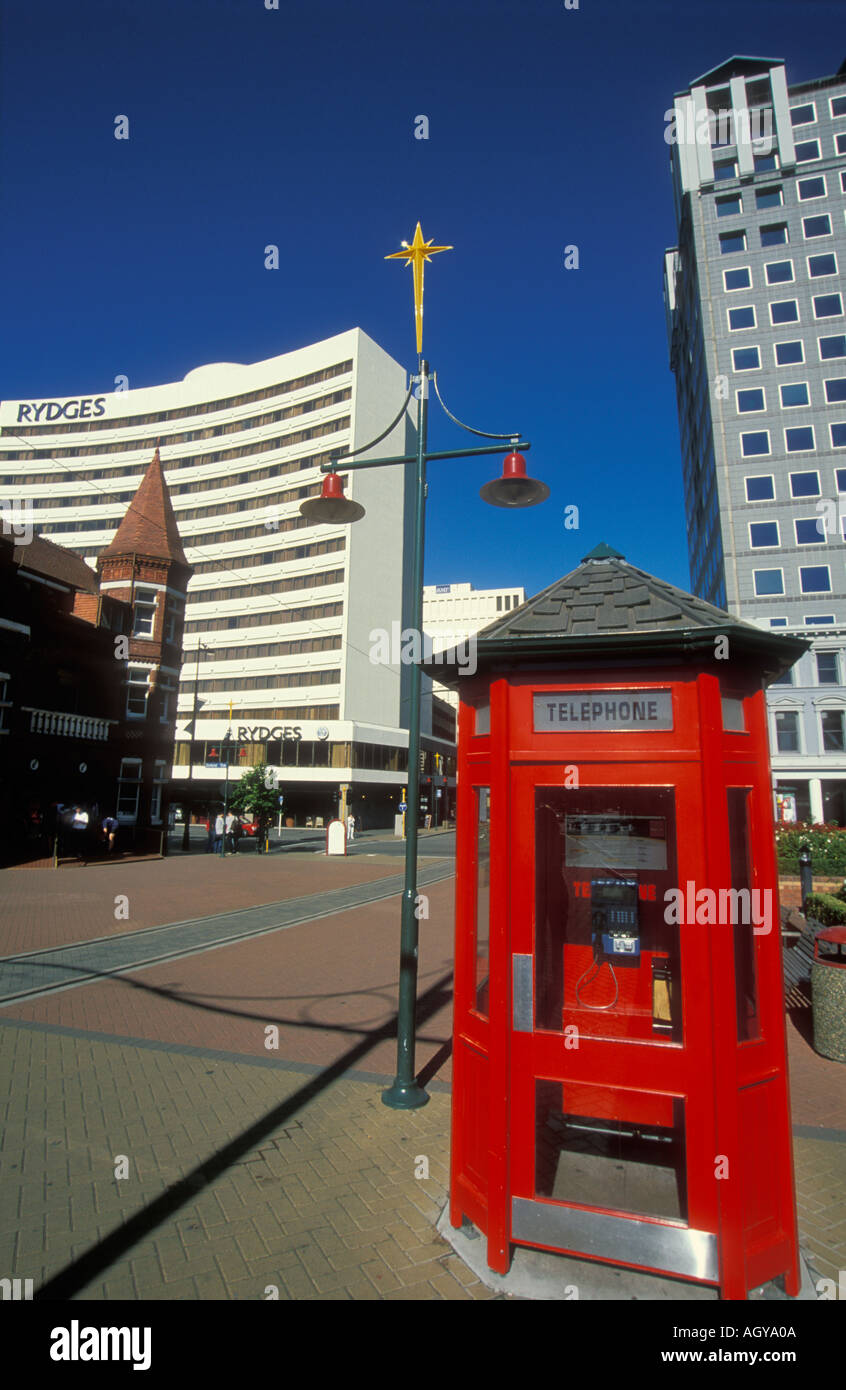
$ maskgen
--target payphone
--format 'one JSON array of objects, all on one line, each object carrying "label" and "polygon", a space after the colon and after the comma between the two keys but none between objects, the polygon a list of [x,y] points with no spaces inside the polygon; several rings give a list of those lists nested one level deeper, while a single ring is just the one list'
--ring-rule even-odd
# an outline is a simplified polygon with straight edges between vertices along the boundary
[{"label": "payphone", "polygon": [[[619,997],[619,987],[614,968],[615,963],[640,964],[640,940],[638,930],[638,884],[636,879],[591,879],[590,890],[591,930],[593,942],[594,959],[577,982],[575,987],[576,999],[581,1006],[596,1011],[605,1011],[613,1008]],[[592,1003],[582,997],[582,987],[597,980],[604,964],[608,967],[614,987],[614,999],[603,1003]]]},{"label": "payphone", "polygon": [[[489,1266],[504,1274],[514,1245],[535,1247],[711,1284],[735,1299],[782,1273],[791,1295],[799,1286],[778,933],[756,931],[753,915],[738,911],[718,920],[697,905],[724,896],[739,905],[764,892],[777,901],[764,686],[792,664],[806,644],[760,630],[634,567],[608,546],[598,546],[574,571],[479,635],[474,678],[443,662],[436,678],[455,684],[460,693],[456,919],[456,966],[450,1223],[457,1228],[466,1217],[486,1235]],[[732,666],[715,658],[715,633],[731,638]]]},{"label": "payphone", "polygon": [[591,922],[596,952],[610,962],[619,957],[640,962],[640,943],[638,929],[638,884],[636,879],[592,879],[591,884]]}]

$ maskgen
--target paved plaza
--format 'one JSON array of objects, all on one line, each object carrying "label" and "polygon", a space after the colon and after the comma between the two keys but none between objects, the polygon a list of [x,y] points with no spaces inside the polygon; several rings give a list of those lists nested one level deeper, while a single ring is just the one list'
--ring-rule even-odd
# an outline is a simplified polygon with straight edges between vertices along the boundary
[{"label": "paved plaza", "polygon": [[[0,1195],[0,1276],[33,1280],[36,1292],[55,1299],[261,1300],[504,1299],[504,1291],[488,1287],[435,1229],[446,1202],[448,1179],[454,860],[430,837],[419,875],[428,913],[420,922],[418,1062],[431,1102],[419,1111],[395,1112],[381,1104],[381,1091],[394,1073],[401,862],[373,849],[342,860],[301,852],[220,860],[200,853],[159,860],[6,870],[0,874],[0,1081],[3,1120]],[[813,1276],[835,1278],[846,1265],[846,1106],[842,1065],[818,1057],[809,1043],[809,1017],[799,1014],[788,1021],[800,1239]],[[649,1298],[649,1278],[627,1292],[624,1280],[615,1296]]]}]

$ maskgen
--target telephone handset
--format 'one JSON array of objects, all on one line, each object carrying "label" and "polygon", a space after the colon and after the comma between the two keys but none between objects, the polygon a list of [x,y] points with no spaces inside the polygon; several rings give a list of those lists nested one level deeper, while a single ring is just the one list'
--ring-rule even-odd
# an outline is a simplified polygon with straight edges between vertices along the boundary
[{"label": "telephone handset", "polygon": [[[637,964],[640,959],[640,939],[638,919],[638,881],[634,879],[593,879],[590,886],[591,930],[594,955],[593,960],[576,983],[575,993],[577,1003],[586,1008],[601,1012],[613,1008],[619,996],[619,987],[614,970],[614,962],[628,961]],[[615,989],[614,998],[606,1004],[591,1004],[581,998],[580,992],[582,983],[592,970],[597,967],[590,983],[597,981],[603,965],[608,964]]]}]

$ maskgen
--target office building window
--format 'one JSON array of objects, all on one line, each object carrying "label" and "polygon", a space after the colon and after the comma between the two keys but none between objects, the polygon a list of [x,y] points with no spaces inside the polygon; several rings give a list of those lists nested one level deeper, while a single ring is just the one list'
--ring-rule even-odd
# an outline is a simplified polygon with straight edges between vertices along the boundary
[{"label": "office building window", "polygon": [[760,431],[760,432],[741,433],[741,443],[742,453],[744,457],[769,454],[770,450],[769,431]]},{"label": "office building window", "polygon": [[[844,133],[835,135],[835,149],[837,154],[842,154],[846,153],[846,133]],[[845,176],[841,173],[841,182],[842,184]]]},{"label": "office building window", "polygon": [[815,446],[813,426],[789,428],[785,430],[785,443],[787,452],[799,452],[813,450]]},{"label": "office building window", "polygon": [[[832,447],[839,448],[846,447],[846,423],[831,423],[830,428]],[[844,470],[838,470],[838,476],[844,475]],[[845,488],[840,490],[846,490]]]},{"label": "office building window", "polygon": [[795,408],[801,406],[807,406],[809,402],[809,392],[807,383],[793,383],[781,385],[779,389],[782,408]]},{"label": "office building window", "polygon": [[794,279],[793,262],[789,260],[765,264],[765,269],[766,279],[768,284],[774,284],[792,282]]},{"label": "office building window", "polygon": [[751,502],[773,500],[775,496],[774,479],[772,475],[747,476],[744,481],[747,501]]},{"label": "office building window", "polygon": [[808,103],[791,108],[791,122],[794,127],[814,123],[816,122],[816,115],[814,103]]},{"label": "office building window", "polygon": [[777,157],[774,153],[753,156],[754,171],[758,173],[775,171],[779,168]]},{"label": "office building window", "polygon": [[745,306],[728,310],[728,319],[730,331],[737,331],[745,329],[754,328],[756,324],[755,311],[754,306]]},{"label": "office building window", "polygon": [[807,257],[808,273],[811,278],[818,278],[837,274],[837,264],[835,255],[830,253]]},{"label": "office building window", "polygon": [[820,158],[820,149],[818,140],[811,140],[803,142],[797,142],[795,146],[795,158],[797,164],[813,161]]},{"label": "office building window", "polygon": [[828,337],[822,337],[818,339],[819,356],[822,361],[846,356],[846,335],[840,334]]},{"label": "office building window", "polygon": [[760,240],[762,248],[785,244],[789,241],[787,223],[763,225],[760,230]]},{"label": "office building window", "polygon": [[825,380],[824,384],[825,388],[825,395],[827,403],[835,403],[846,401],[846,376],[841,378],[829,379]]},{"label": "office building window", "polygon": [[745,413],[761,411],[765,410],[765,394],[762,388],[750,389],[736,391],[737,409],[739,413]]},{"label": "office building window", "polygon": [[817,651],[816,659],[818,684],[828,684],[838,685],[839,681],[839,660],[837,651]]},{"label": "office building window", "polygon": [[830,569],[828,565],[822,566],[800,567],[800,587],[802,593],[831,592],[831,586]]},{"label": "office building window", "polygon": [[770,318],[773,325],[799,321],[798,305],[796,300],[789,300],[770,303]]},{"label": "office building window", "polygon": [[840,173],[841,191],[846,192],[846,169]]},{"label": "office building window", "polygon": [[828,625],[834,625],[835,620],[833,615],[825,615],[815,614],[805,616],[803,621],[806,626],[814,627]]},{"label": "office building window", "polygon": [[784,593],[783,571],[779,569],[754,570],[753,574],[754,588],[756,596],[780,595]]},{"label": "office building window", "polygon": [[777,365],[790,365],[804,362],[803,344],[801,340],[794,340],[774,344],[775,358]]},{"label": "office building window", "polygon": [[786,616],[780,617],[773,617],[769,619],[769,626],[772,628],[786,628],[788,625],[788,620]]},{"label": "office building window", "polygon": [[714,161],[714,177],[715,181],[720,181],[737,177],[737,163],[735,159]]},{"label": "office building window", "polygon": [[722,197],[716,199],[716,214],[718,218],[740,214],[742,210],[741,194],[734,194],[730,196]]},{"label": "office building window", "polygon": [[813,300],[814,315],[816,319],[839,316],[842,314],[842,305],[840,293],[822,296],[815,296]]},{"label": "office building window", "polygon": [[835,482],[838,493],[846,492],[846,469],[835,469]]},{"label": "office building window", "polygon": [[777,751],[783,753],[799,752],[798,713],[794,711],[777,711],[775,717]]},{"label": "office building window", "polygon": [[839,96],[830,98],[830,111],[833,118],[846,115],[846,96]]},{"label": "office building window", "polygon": [[790,473],[791,496],[797,498],[820,495],[819,473],[815,471],[797,473]]},{"label": "office building window", "polygon": [[752,548],[763,548],[776,547],[780,544],[778,522],[772,521],[770,522],[758,522],[749,524],[750,544]]},{"label": "office building window", "polygon": [[826,536],[820,515],[812,518],[795,519],[794,523],[797,545],[818,545],[825,542]]},{"label": "office building window", "polygon": [[735,372],[760,369],[760,349],[756,346],[752,347],[737,348],[732,350],[733,369]]},{"label": "office building window", "polygon": [[749,268],[745,267],[733,270],[728,270],[724,272],[724,284],[726,291],[733,291],[751,288],[751,273]]},{"label": "office building window", "polygon": [[756,190],[755,196],[756,200],[756,206],[758,210],[764,210],[783,205],[783,191],[781,186],[772,186]]},{"label": "office building window", "polygon": [[803,218],[803,234],[806,240],[823,236],[831,235],[831,224],[829,215],[825,214]]},{"label": "office building window", "polygon": [[827,192],[825,179],[822,175],[798,180],[797,185],[799,201],[805,201],[825,197]]},{"label": "office building window", "polygon": [[830,710],[821,712],[823,751],[841,752],[846,751],[846,744],[844,740],[844,733],[843,710]]},{"label": "office building window", "polygon": [[729,254],[745,250],[746,248],[746,235],[745,231],[741,230],[720,234],[719,238],[720,254]]}]

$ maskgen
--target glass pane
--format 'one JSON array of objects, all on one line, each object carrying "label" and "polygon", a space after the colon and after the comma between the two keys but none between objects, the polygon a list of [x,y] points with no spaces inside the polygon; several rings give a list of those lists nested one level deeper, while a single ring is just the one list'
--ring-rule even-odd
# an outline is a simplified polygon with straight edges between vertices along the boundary
[{"label": "glass pane", "polygon": [[755,968],[753,903],[750,891],[751,883],[748,840],[748,788],[728,788],[727,801],[731,864],[731,888],[740,891],[735,909],[732,905],[730,914],[733,924],[738,1041],[744,1041],[759,1036],[756,977]]},{"label": "glass pane", "polygon": [[681,1221],[688,1220],[686,1184],[684,1101],[668,1095],[636,1092],[558,1080],[536,1081],[536,1196],[559,1201]]},{"label": "glass pane", "polygon": [[665,891],[677,887],[674,791],[670,788],[537,788],[536,792],[535,1027],[556,1032],[575,1026],[580,1034],[627,1039],[681,1041],[681,1004],[678,924],[665,922]]},{"label": "glass pane", "polygon": [[476,914],[476,968],[475,1009],[487,1017],[489,1010],[488,994],[489,990],[489,923],[490,901],[490,788],[478,786],[475,790],[477,817],[477,838],[476,849],[477,871]]}]

